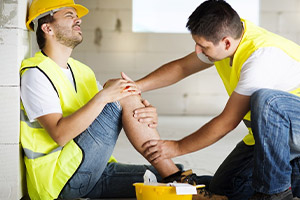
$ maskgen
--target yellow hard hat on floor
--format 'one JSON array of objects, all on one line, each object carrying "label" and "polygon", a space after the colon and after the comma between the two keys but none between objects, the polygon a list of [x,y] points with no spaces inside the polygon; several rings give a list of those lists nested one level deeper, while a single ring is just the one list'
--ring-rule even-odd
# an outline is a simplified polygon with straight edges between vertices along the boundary
[{"label": "yellow hard hat on floor", "polygon": [[75,9],[79,18],[80,18],[88,13],[89,11],[87,8],[81,5],[77,4],[75,4],[74,0],[33,0],[29,9],[29,13],[27,23],[26,21],[26,26],[29,30],[33,31],[32,27],[30,25],[33,21],[36,27],[37,25],[37,20],[41,18],[60,9],[67,7],[71,7]]}]

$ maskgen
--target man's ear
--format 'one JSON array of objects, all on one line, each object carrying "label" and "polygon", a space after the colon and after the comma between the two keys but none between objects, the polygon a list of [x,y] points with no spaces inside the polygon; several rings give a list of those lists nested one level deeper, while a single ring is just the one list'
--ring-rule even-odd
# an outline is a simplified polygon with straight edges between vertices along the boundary
[{"label": "man's ear", "polygon": [[225,50],[229,50],[229,49],[231,46],[231,41],[228,37],[224,37],[222,41],[224,42],[225,46]]},{"label": "man's ear", "polygon": [[42,24],[41,28],[45,34],[53,35],[53,31],[51,26],[49,25],[51,24],[45,23],[43,24]]}]

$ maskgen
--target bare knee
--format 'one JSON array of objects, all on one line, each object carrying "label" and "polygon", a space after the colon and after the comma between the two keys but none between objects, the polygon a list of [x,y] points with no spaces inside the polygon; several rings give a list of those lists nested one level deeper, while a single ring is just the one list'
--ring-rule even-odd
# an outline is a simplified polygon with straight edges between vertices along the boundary
[{"label": "bare knee", "polygon": [[143,103],[142,104],[142,99],[140,95],[134,95],[132,96],[131,96],[124,98],[120,100],[120,103],[124,112],[132,111],[137,108],[145,107]]}]

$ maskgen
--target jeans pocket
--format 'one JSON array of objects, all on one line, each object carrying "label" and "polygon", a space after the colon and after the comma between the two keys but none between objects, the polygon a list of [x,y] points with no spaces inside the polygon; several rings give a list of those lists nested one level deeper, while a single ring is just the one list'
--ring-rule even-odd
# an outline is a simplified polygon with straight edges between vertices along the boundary
[{"label": "jeans pocket", "polygon": [[81,195],[85,195],[88,191],[90,183],[91,176],[91,172],[85,171],[80,171],[82,172],[77,172],[73,177],[72,179],[69,183],[69,185],[71,189],[76,191]]}]

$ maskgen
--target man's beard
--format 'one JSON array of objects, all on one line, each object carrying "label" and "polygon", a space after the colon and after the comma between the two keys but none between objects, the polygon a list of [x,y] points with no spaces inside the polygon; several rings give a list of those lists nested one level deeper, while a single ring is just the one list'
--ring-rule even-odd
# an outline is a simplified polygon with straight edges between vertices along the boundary
[{"label": "man's beard", "polygon": [[73,33],[72,31],[73,29],[71,31],[69,30],[65,30],[67,29],[63,27],[58,25],[54,25],[56,26],[56,32],[55,32],[57,40],[60,44],[64,45],[73,49],[79,44],[82,42],[83,38],[79,33],[76,37],[76,35],[69,35]]}]

